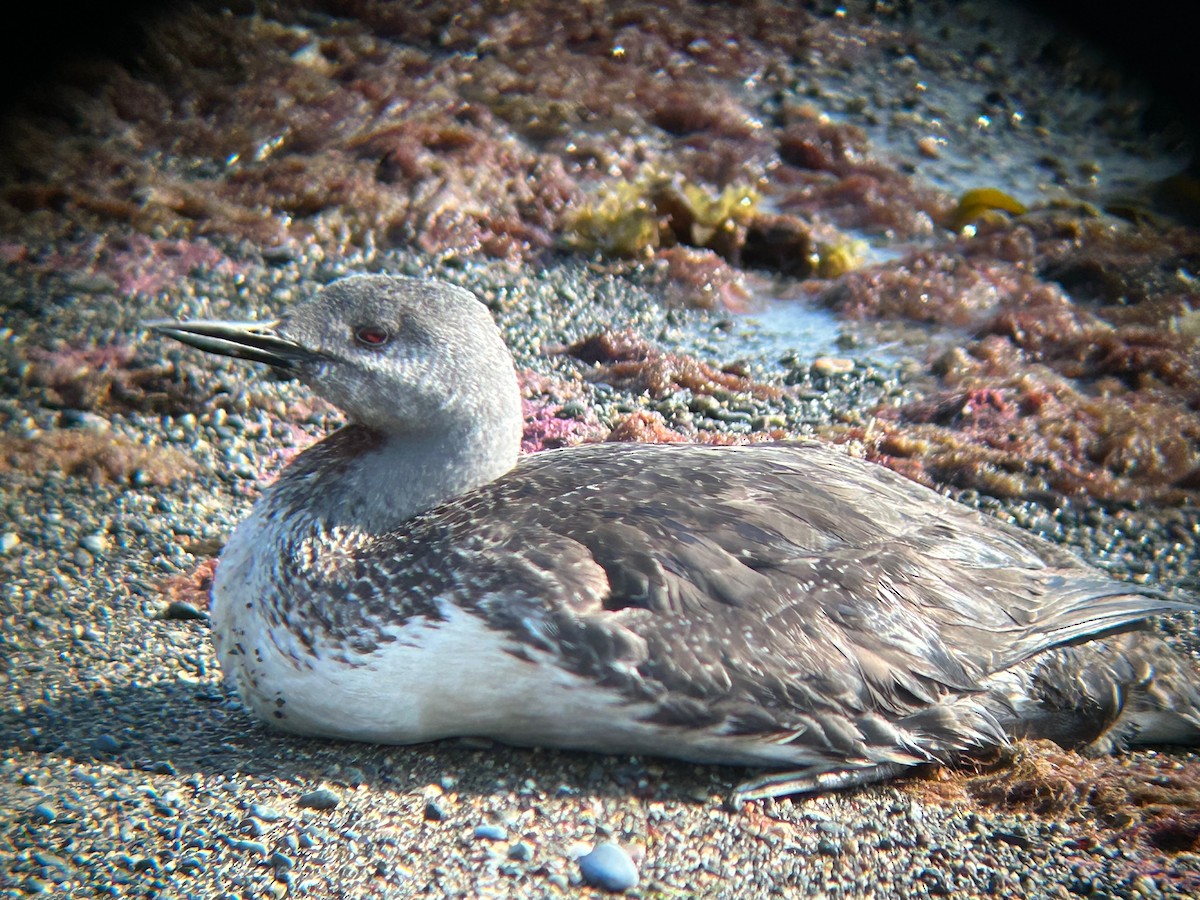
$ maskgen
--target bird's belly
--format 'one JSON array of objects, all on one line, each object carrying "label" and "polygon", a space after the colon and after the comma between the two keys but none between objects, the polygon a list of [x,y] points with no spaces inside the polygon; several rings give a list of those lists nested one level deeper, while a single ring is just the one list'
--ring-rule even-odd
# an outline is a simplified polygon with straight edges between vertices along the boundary
[{"label": "bird's belly", "polygon": [[516,654],[521,649],[507,634],[489,628],[481,618],[448,604],[441,619],[414,619],[361,637],[374,648],[365,652],[355,651],[350,642],[328,634],[309,639],[311,647],[284,624],[268,624],[251,605],[228,603],[235,615],[219,620],[214,602],[214,628],[221,664],[247,706],[270,725],[294,733],[377,743],[408,744],[455,736],[485,736],[516,744],[569,746],[611,751],[634,750],[646,746],[648,727],[639,721],[652,710],[652,704],[631,701],[616,692],[558,666],[544,654]]}]

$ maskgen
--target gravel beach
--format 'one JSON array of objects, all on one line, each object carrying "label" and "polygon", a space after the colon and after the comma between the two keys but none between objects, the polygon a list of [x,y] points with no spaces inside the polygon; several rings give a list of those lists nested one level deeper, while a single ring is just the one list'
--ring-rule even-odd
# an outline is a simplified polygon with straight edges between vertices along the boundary
[{"label": "gravel beach", "polygon": [[[503,151],[480,153],[518,171],[492,195],[494,173],[478,160],[442,172],[439,214],[368,198],[331,162],[295,177],[326,177],[346,188],[338,204],[363,203],[363,218],[246,186],[273,160],[263,134],[245,140],[259,167],[199,145],[196,124],[151,107],[141,88],[162,68],[97,69],[65,76],[63,92],[20,108],[7,124],[17,148],[44,146],[27,135],[54,135],[54,164],[7,154],[0,170],[0,891],[5,896],[284,897],[1193,897],[1200,893],[1200,753],[1175,749],[1091,759],[1050,745],[1019,743],[1005,759],[835,795],[729,807],[724,803],[745,772],[650,759],[510,748],[475,740],[391,748],[305,740],[268,732],[222,683],[209,638],[206,590],[222,543],[267,482],[299,449],[333,430],[338,414],[296,384],[149,337],[143,323],[162,317],[267,318],[317,286],[354,271],[437,276],[475,291],[492,309],[515,357],[528,404],[527,449],[618,435],[717,441],[818,434],[873,453],[987,511],[1065,544],[1115,575],[1187,593],[1200,587],[1195,312],[1200,308],[1198,230],[1157,203],[1155,189],[1188,167],[1187,132],[1164,126],[1145,132],[1157,106],[1122,81],[1099,86],[1080,75],[1052,90],[1017,44],[1024,27],[972,5],[939,4],[916,18],[871,18],[864,11],[807,20],[806,43],[819,59],[769,34],[747,35],[730,60],[710,63],[732,97],[762,117],[851,119],[880,163],[870,192],[837,198],[822,183],[794,182],[755,213],[758,219],[728,220],[738,247],[687,242],[680,231],[629,257],[615,247],[562,244],[558,206],[544,199],[556,184],[564,209],[580,203],[612,150],[682,156],[687,184],[741,183],[712,176],[719,155],[736,174],[777,171],[747,150],[774,126],[677,123],[659,110],[656,129],[596,137],[587,162],[548,176],[544,158],[581,139],[567,126],[515,129]],[[889,432],[888,442],[862,448],[888,411],[953,388],[937,362],[982,335],[978,309],[961,319],[861,312],[836,302],[890,289],[862,273],[913,272],[913,254],[951,245],[944,218],[971,187],[993,186],[1035,208],[1029,232],[1044,238],[1038,215],[1090,205],[1087,218],[1107,222],[1132,205],[1156,222],[1155,242],[1137,232],[1145,258],[1158,261],[1141,283],[1165,324],[1158,332],[1142,322],[1138,375],[1096,375],[1126,381],[1132,415],[1178,416],[1156,447],[1159,481],[1139,481],[1117,463],[1082,476],[1101,496],[1081,492],[1051,499],[1020,481],[1009,494],[988,494],[988,482],[894,453],[901,433],[949,447],[930,431]],[[227,13],[182,7],[189,22],[239,22],[315,78],[350,84],[335,67],[379,63],[389,42],[409,61],[406,78],[464,53],[451,15],[420,42],[411,25],[384,22],[378,3],[270,5]],[[978,223],[990,265],[1009,265],[987,289],[1034,276],[1006,212]],[[813,259],[812,271],[752,265],[758,233],[796,240],[797,220]],[[630,11],[605,39],[653,68],[652,29]],[[216,51],[180,53],[174,78],[196,80],[198,96],[225,77]],[[287,132],[297,161],[342,127],[332,113]],[[466,103],[431,81],[397,120],[428,123],[420,109]],[[1160,626],[1200,662],[1197,615],[1181,615]],[[487,60],[522,24],[513,12],[476,44],[475,59]],[[505,213],[504,226],[455,204],[458,191],[477,190]],[[592,361],[580,342],[604,333],[629,348]],[[1061,280],[1067,294],[1108,278],[1101,262]],[[276,83],[280,104],[325,90],[316,80]],[[779,322],[763,298],[796,305],[810,331]],[[226,110],[192,109],[216,147]],[[387,184],[409,177],[402,150],[388,145]],[[997,66],[1030,66],[1009,72],[1005,96],[987,93]],[[437,144],[452,158],[469,137],[442,129]],[[717,35],[697,32],[685,44],[698,60]],[[954,95],[989,103],[998,111],[958,110]],[[1091,59],[1060,35],[1039,44]],[[699,201],[687,233],[708,235]],[[536,183],[539,199],[521,198],[512,183]],[[857,221],[845,210],[871,201],[872,215]],[[864,184],[860,171],[844,174],[839,190]],[[890,41],[906,47],[911,63],[896,64]],[[1104,114],[1125,103],[1125,126]],[[857,259],[839,270],[838,247]],[[944,124],[919,103],[941,105]]]}]

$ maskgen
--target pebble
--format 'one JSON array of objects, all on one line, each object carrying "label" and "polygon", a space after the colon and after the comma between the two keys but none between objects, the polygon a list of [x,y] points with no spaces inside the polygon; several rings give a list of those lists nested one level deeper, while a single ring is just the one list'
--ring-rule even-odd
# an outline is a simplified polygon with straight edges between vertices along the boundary
[{"label": "pebble", "polygon": [[489,824],[475,826],[474,833],[474,837],[478,839],[494,841],[501,841],[506,839],[507,833],[505,829],[499,825]]},{"label": "pebble", "polygon": [[17,548],[21,541],[20,536],[14,532],[6,532],[0,535],[0,554],[7,555]]},{"label": "pebble", "polygon": [[120,743],[112,736],[108,734],[100,734],[93,739],[91,743],[91,749],[94,755],[108,755],[116,753],[120,750]]},{"label": "pebble", "polygon": [[55,822],[58,817],[53,808],[45,804],[36,804],[32,810],[32,814],[35,819],[49,824]]},{"label": "pebble", "polygon": [[228,841],[230,847],[235,850],[243,852],[250,853],[260,856],[267,856],[268,852],[268,848],[265,844],[259,841],[240,839],[232,839]]},{"label": "pebble", "polygon": [[282,811],[261,803],[253,803],[250,808],[251,815],[264,822],[272,823],[282,819],[286,816]]},{"label": "pebble", "polygon": [[854,359],[835,357],[819,357],[812,362],[812,369],[815,374],[828,376],[833,375],[847,374],[854,371],[855,363]]},{"label": "pebble", "polygon": [[104,554],[109,549],[109,540],[107,535],[102,532],[97,532],[81,537],[79,542],[81,547],[93,554],[98,556]]},{"label": "pebble", "polygon": [[627,851],[617,844],[610,842],[606,842],[598,845],[589,853],[579,858],[578,862],[583,879],[590,885],[612,892],[624,892],[636,887],[639,881],[638,868]]},{"label": "pebble", "polygon": [[518,841],[509,848],[508,855],[510,859],[523,862],[528,861],[532,858],[533,853],[533,849],[531,845],[524,841]]},{"label": "pebble", "polygon": [[321,787],[303,794],[296,802],[300,807],[318,810],[330,810],[336,808],[341,802],[341,796],[331,788]]},{"label": "pebble", "polygon": [[424,818],[428,821],[444,821],[447,816],[446,811],[434,800],[430,800],[426,802],[424,810]]},{"label": "pebble", "polygon": [[196,874],[204,871],[205,868],[203,863],[195,857],[190,856],[182,859],[176,864],[177,870],[185,874]]},{"label": "pebble", "polygon": [[202,620],[207,619],[207,614],[186,601],[174,600],[162,611],[161,618],[165,620],[185,621],[192,620]]}]

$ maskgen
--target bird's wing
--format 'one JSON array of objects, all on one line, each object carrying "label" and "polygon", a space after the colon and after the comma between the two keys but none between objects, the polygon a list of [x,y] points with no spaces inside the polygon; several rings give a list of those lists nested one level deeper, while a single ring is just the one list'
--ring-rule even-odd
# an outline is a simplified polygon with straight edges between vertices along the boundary
[{"label": "bird's wing", "polygon": [[431,571],[464,573],[451,588],[457,602],[513,636],[515,644],[554,654],[563,667],[636,696],[662,703],[662,716],[744,718],[746,728],[786,728],[795,710],[907,716],[949,696],[977,691],[984,676],[1046,648],[1124,627],[1172,606],[1135,588],[1115,584],[1058,549],[967,510],[876,466],[813,445],[783,445],[742,448],[628,447],[617,457],[608,449],[581,448],[532,458],[513,474],[405,528],[401,538],[409,564],[429,558]]}]

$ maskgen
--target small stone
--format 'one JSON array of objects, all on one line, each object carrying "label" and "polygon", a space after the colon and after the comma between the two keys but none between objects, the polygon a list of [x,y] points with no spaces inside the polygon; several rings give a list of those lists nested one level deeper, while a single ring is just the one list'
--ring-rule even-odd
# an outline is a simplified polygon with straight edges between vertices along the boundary
[{"label": "small stone", "polygon": [[527,843],[523,841],[518,841],[509,848],[508,857],[516,861],[525,862],[531,860],[533,853],[533,848]]},{"label": "small stone", "polygon": [[839,843],[824,837],[817,842],[817,851],[823,855],[834,856],[841,854],[841,847]]},{"label": "small stone", "polygon": [[300,807],[318,810],[330,810],[335,808],[340,804],[341,799],[338,793],[327,787],[321,787],[302,795],[297,802]]},{"label": "small stone", "polygon": [[507,834],[505,829],[499,825],[489,824],[477,826],[474,830],[474,835],[476,839],[481,839],[495,841],[501,841],[506,839]]},{"label": "small stone", "polygon": [[623,892],[636,887],[639,881],[639,875],[637,867],[627,851],[615,843],[607,842],[598,845],[589,853],[581,857],[578,861],[583,879],[590,885],[612,892]]},{"label": "small stone", "polygon": [[446,811],[434,800],[428,800],[425,806],[424,813],[425,820],[430,821],[444,821],[447,816]]},{"label": "small stone", "polygon": [[261,837],[264,832],[262,824],[254,818],[249,818],[244,821],[241,826],[241,831],[253,838]]},{"label": "small stone", "polygon": [[940,157],[941,153],[941,146],[944,142],[944,140],[934,136],[926,136],[917,140],[916,145],[918,150],[922,156],[931,159],[936,159]]},{"label": "small stone", "polygon": [[230,847],[234,850],[253,854],[266,857],[268,853],[268,848],[264,843],[257,841],[241,839],[235,839],[228,842]]},{"label": "small stone", "polygon": [[41,866],[63,870],[67,870],[69,867],[67,862],[57,855],[44,851],[36,851],[33,855],[34,860]]},{"label": "small stone", "polygon": [[184,874],[196,874],[204,871],[204,865],[198,858],[189,856],[182,859],[177,863],[177,870]]},{"label": "small stone", "polygon": [[250,814],[254,817],[264,822],[270,823],[278,821],[284,817],[284,813],[274,808],[263,804],[255,803],[251,805]]},{"label": "small stone", "polygon": [[107,755],[117,753],[120,749],[120,744],[114,737],[108,734],[101,734],[94,738],[91,744],[91,750],[94,755]]},{"label": "small stone", "polygon": [[57,818],[56,812],[49,806],[45,804],[39,804],[33,807],[32,814],[35,819],[45,823],[53,823]]},{"label": "small stone", "polygon": [[191,604],[184,601],[176,600],[170,603],[161,614],[162,620],[203,620],[207,618],[206,614]]},{"label": "small stone", "polygon": [[96,532],[82,537],[79,542],[82,547],[91,553],[97,555],[102,555],[108,550],[109,544],[107,535],[102,532]]},{"label": "small stone", "polygon": [[269,858],[269,863],[279,871],[288,871],[294,867],[294,861],[287,855],[281,852],[276,852]]},{"label": "small stone", "polygon": [[13,551],[21,542],[20,536],[13,532],[7,532],[0,535],[0,554],[7,555]]},{"label": "small stone", "polygon": [[295,260],[298,255],[296,249],[289,245],[285,244],[279,244],[268,247],[262,248],[261,252],[264,262],[270,265],[282,265]]},{"label": "small stone", "polygon": [[826,375],[848,374],[854,370],[855,364],[854,359],[831,357],[819,357],[812,362],[812,369],[815,374]]},{"label": "small stone", "polygon": [[585,418],[587,413],[587,407],[578,400],[569,401],[560,407],[556,415],[558,418],[580,420]]}]

